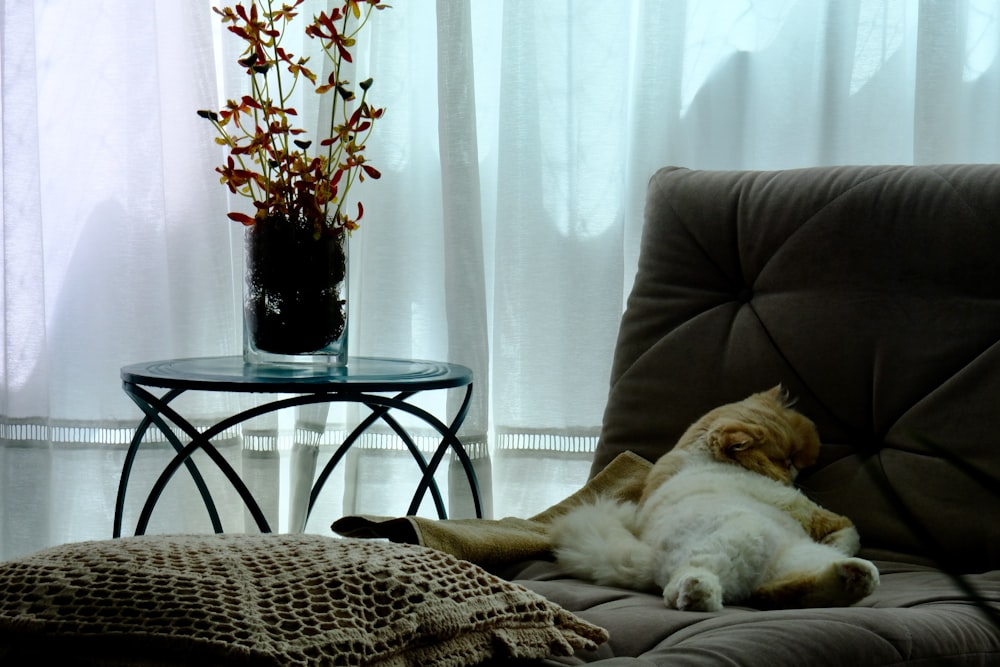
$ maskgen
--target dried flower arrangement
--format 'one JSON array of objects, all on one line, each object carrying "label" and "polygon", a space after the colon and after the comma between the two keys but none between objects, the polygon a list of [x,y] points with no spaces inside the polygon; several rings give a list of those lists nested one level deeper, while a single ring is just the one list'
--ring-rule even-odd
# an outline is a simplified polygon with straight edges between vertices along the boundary
[{"label": "dried flower arrangement", "polygon": [[[388,7],[377,0],[346,0],[331,10],[320,12],[305,24],[304,34],[320,43],[329,73],[321,81],[309,66],[309,58],[292,55],[283,45],[305,0],[293,0],[276,9],[274,0],[254,0],[216,9],[227,29],[247,43],[238,61],[250,78],[250,90],[238,100],[230,99],[221,111],[198,110],[218,131],[217,143],[228,148],[226,163],[216,169],[231,192],[252,199],[254,215],[232,210],[228,217],[246,226],[245,357],[255,360],[271,355],[322,355],[336,364],[346,363],[347,234],[357,229],[365,210],[360,201],[349,210],[346,197],[354,184],[382,176],[365,158],[366,143],[384,110],[368,103],[371,77],[354,85],[346,78],[358,37],[375,11]],[[291,100],[299,85],[310,85],[318,96],[329,96],[331,107],[328,126],[318,139],[293,122],[299,115]]]},{"label": "dried flower arrangement", "polygon": [[[247,42],[239,61],[251,80],[251,91],[239,100],[230,100],[221,111],[200,110],[197,114],[211,121],[219,132],[218,142],[229,149],[228,161],[216,169],[231,192],[252,198],[256,213],[252,216],[239,212],[229,212],[229,218],[249,226],[274,216],[311,224],[317,237],[326,229],[330,231],[355,230],[365,210],[359,201],[356,212],[347,211],[344,203],[353,184],[367,178],[378,179],[381,173],[364,159],[365,143],[385,109],[372,106],[367,100],[372,78],[359,82],[360,99],[345,75],[344,64],[353,62],[352,48],[374,11],[388,7],[377,0],[348,0],[328,13],[320,12],[305,27],[305,35],[318,40],[331,68],[326,80],[317,85],[317,76],[308,66],[308,58],[289,53],[281,44],[305,0],[295,0],[275,10],[273,0],[265,0],[263,8],[257,1],[215,9],[230,32]],[[298,113],[291,104],[292,94],[305,78],[318,95],[333,94],[328,134],[317,141],[307,138],[307,131],[292,124]]]}]

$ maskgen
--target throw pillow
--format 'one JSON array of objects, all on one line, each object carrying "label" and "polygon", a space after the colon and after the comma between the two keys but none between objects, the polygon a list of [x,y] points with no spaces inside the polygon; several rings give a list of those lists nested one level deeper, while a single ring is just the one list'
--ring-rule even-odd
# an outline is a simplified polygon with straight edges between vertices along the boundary
[{"label": "throw pillow", "polygon": [[577,649],[593,649],[608,638],[606,631],[580,619],[529,590],[489,574],[478,566],[431,548],[315,535],[266,535],[146,536],[64,545],[0,564],[0,664],[19,664],[44,659],[82,665],[375,665],[388,667],[419,664],[449,666],[475,665],[491,658],[534,658],[571,654]]}]

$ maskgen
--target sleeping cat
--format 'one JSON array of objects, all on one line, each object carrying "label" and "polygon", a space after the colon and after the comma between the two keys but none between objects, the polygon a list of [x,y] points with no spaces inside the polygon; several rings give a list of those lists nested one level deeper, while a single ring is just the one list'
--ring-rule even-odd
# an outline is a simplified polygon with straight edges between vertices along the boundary
[{"label": "sleeping cat", "polygon": [[682,610],[716,611],[726,604],[745,603],[759,607],[773,608],[850,605],[871,593],[879,583],[878,569],[869,561],[854,557],[859,548],[859,535],[850,520],[821,508],[791,485],[798,471],[816,461],[820,442],[813,422],[791,408],[787,396],[780,386],[713,410],[698,420],[684,433],[674,448],[658,460],[649,473],[639,503],[605,499],[575,508],[551,524],[556,559],[572,574],[601,584],[662,592],[666,606]]}]

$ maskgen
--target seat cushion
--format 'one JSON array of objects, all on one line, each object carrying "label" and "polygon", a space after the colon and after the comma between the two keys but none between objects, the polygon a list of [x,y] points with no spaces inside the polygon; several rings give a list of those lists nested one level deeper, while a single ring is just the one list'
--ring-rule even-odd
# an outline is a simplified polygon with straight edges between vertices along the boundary
[{"label": "seat cushion", "polygon": [[[738,664],[742,667],[787,667],[805,665],[812,667],[878,667],[907,664],[932,665],[990,665],[1000,663],[1000,572],[967,576],[958,581],[930,567],[880,561],[881,584],[875,593],[853,607],[765,611],[736,606],[711,613],[689,612],[666,608],[661,596],[596,585],[570,578],[554,563],[537,561],[503,573],[576,614],[609,630],[610,640],[593,651],[578,651],[573,658],[550,659],[545,665],[594,664],[604,667],[709,667]],[[979,599],[970,599],[969,588],[976,591]]]}]

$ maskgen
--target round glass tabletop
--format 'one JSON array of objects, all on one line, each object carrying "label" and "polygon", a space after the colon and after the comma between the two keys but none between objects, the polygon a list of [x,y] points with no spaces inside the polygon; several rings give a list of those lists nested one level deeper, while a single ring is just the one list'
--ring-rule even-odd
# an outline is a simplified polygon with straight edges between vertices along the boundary
[{"label": "round glass tabletop", "polygon": [[121,368],[121,379],[130,384],[175,389],[197,389],[215,391],[287,393],[312,393],[347,390],[361,392],[444,389],[464,386],[472,383],[473,372],[465,366],[435,361],[366,357],[351,357],[347,365],[342,367],[307,364],[253,364],[245,362],[241,356],[169,359],[128,365]]}]

